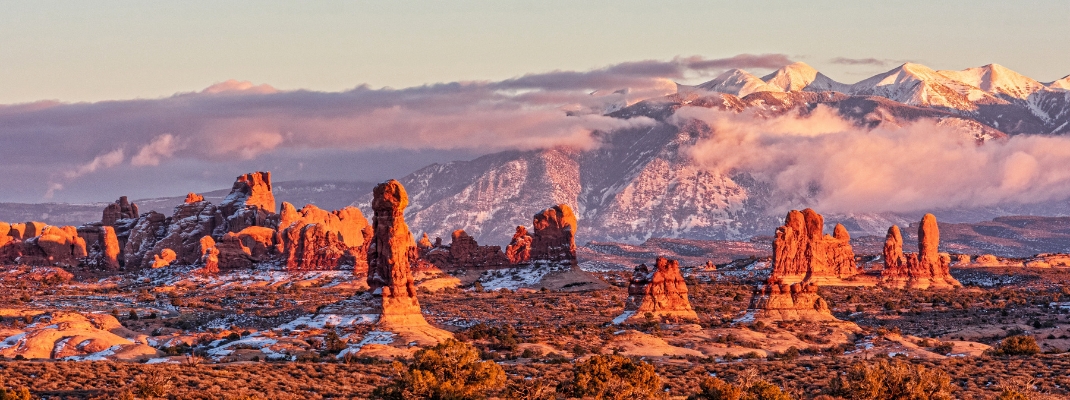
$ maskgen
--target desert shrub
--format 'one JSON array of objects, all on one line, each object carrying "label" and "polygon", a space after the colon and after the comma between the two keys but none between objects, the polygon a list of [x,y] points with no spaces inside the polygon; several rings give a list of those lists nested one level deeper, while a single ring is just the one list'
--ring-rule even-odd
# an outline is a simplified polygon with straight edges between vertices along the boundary
[{"label": "desert shrub", "polygon": [[503,398],[521,400],[552,400],[556,399],[556,391],[553,385],[541,379],[512,378],[508,382],[503,394]]},{"label": "desert shrub", "polygon": [[570,396],[581,397],[591,397],[597,399],[647,399],[662,398],[661,381],[653,366],[647,363],[616,355],[596,355],[581,363],[574,366],[572,379],[561,383],[557,390]]},{"label": "desert shrub", "polygon": [[744,386],[737,385],[729,383],[717,378],[707,378],[699,385],[700,391],[688,397],[688,400],[791,400],[790,396],[782,391],[779,387],[763,380],[757,380],[753,382],[744,382]]},{"label": "desert shrub", "polygon": [[938,345],[936,345],[933,349],[934,352],[943,355],[947,355],[951,353],[954,348],[954,344],[949,342],[945,342]]},{"label": "desert shrub", "polygon": [[0,400],[31,400],[32,397],[27,387],[22,387],[17,389],[8,389],[0,388]]},{"label": "desert shrub", "polygon": [[482,399],[487,397],[488,392],[498,390],[504,385],[506,377],[502,367],[491,361],[480,361],[478,351],[471,345],[450,339],[434,347],[416,352],[413,361],[407,368],[398,362],[394,362],[395,378],[384,386],[380,386],[373,391],[371,398],[397,400],[406,399]]},{"label": "desert shrub", "polygon": [[850,366],[846,374],[835,376],[830,385],[830,394],[858,400],[891,400],[895,399],[928,400],[951,399],[952,386],[948,374],[941,370],[930,369],[901,360],[890,361],[883,359],[873,363],[859,362]]},{"label": "desert shrub", "polygon": [[173,385],[171,376],[166,375],[159,369],[154,368],[147,371],[135,382],[134,393],[141,398],[150,398],[163,397],[169,394]]},{"label": "desert shrub", "polygon": [[348,347],[348,344],[343,340],[340,337],[335,331],[329,331],[325,336],[325,345],[326,351],[330,354],[337,354],[344,350]]},{"label": "desert shrub", "polygon": [[1040,348],[1032,336],[1024,335],[1014,335],[1006,338],[995,347],[992,352],[995,355],[1017,356],[1022,355],[1034,355],[1040,352]]},{"label": "desert shrub", "polygon": [[1029,400],[1029,397],[1017,391],[1013,390],[1004,390],[995,400]]}]

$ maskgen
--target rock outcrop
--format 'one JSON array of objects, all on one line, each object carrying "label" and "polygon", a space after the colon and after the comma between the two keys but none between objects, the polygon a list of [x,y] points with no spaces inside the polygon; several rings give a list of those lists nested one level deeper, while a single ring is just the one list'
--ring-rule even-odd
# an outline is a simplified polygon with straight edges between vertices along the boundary
[{"label": "rock outcrop", "polygon": [[55,311],[37,316],[34,322],[13,332],[7,332],[8,337],[0,350],[0,356],[8,358],[20,356],[30,359],[51,359],[144,360],[161,355],[157,350],[143,343],[135,343],[135,340],[144,340],[144,336],[123,327],[113,316],[105,314],[85,314]]},{"label": "rock outcrop", "polygon": [[786,284],[770,280],[758,289],[753,299],[747,315],[744,319],[748,319],[768,321],[838,321],[832,314],[827,302],[818,294],[818,285],[807,282],[802,282],[791,284]]},{"label": "rock outcrop", "polygon": [[404,220],[404,211],[408,204],[408,196],[401,184],[395,180],[390,180],[375,187],[373,193],[372,208],[374,213],[372,242],[369,248],[367,257],[369,270],[367,280],[368,285],[381,299],[381,312],[379,324],[389,326],[426,325],[426,321],[421,313],[411,269],[418,257],[415,240]]},{"label": "rock outcrop", "polygon": [[698,316],[690,304],[688,297],[688,291],[677,261],[658,257],[652,270],[643,263],[635,268],[628,287],[628,298],[625,304],[625,310],[623,314],[615,319],[614,323],[619,323],[632,319],[645,320],[649,313],[651,318],[660,319],[664,317],[674,319],[697,320]]},{"label": "rock outcrop", "polygon": [[577,231],[577,219],[572,209],[566,204],[560,204],[536,214],[533,218],[533,231],[531,236],[530,255],[530,262],[543,262],[561,265],[577,265],[575,235]]},{"label": "rock outcrop", "polygon": [[277,249],[288,270],[309,270],[336,269],[346,266],[359,273],[367,272],[367,249],[371,242],[372,227],[357,208],[351,207],[332,212],[325,211],[313,205],[307,205],[300,210],[296,210],[293,205],[284,202],[280,216]]},{"label": "rock outcrop", "polygon": [[217,229],[215,236],[220,237],[227,232],[238,232],[250,226],[270,226],[269,218],[276,213],[276,207],[271,185],[270,172],[256,172],[239,176],[236,180],[230,193],[218,206],[220,216],[223,222]]},{"label": "rock outcrop", "polygon": [[963,286],[951,275],[949,270],[951,258],[948,253],[942,253],[938,252],[939,240],[939,228],[935,216],[927,213],[922,219],[918,227],[919,247],[919,253],[903,253],[901,231],[895,226],[891,227],[886,238],[884,251],[885,265],[881,275],[881,284],[888,287],[925,289],[928,288],[950,288]]},{"label": "rock outcrop", "polygon": [[531,257],[531,250],[532,238],[528,233],[526,228],[522,226],[517,226],[516,231],[510,243],[506,249],[506,256],[511,264],[518,264],[530,262]]},{"label": "rock outcrop", "polygon": [[113,226],[119,220],[136,218],[140,215],[136,204],[128,201],[127,196],[121,196],[117,201],[109,205],[104,209],[101,222],[106,226]]},{"label": "rock outcrop", "polygon": [[844,225],[837,224],[832,235],[823,234],[824,221],[822,216],[811,209],[801,211],[793,210],[789,212],[785,220],[785,224],[776,230],[773,246],[774,253],[772,278],[787,284],[806,282],[821,284],[839,284],[846,279],[861,273],[857,266],[854,253],[850,243],[850,237]]},{"label": "rock outcrop", "polygon": [[426,261],[443,270],[490,268],[506,266],[511,263],[502,251],[500,246],[482,246],[472,237],[463,230],[457,230],[453,232],[450,245],[444,247],[440,244],[425,251],[421,251],[421,258]]},{"label": "rock outcrop", "polygon": [[185,204],[194,203],[204,201],[204,197],[198,194],[191,192],[189,193],[188,193],[184,201]]}]

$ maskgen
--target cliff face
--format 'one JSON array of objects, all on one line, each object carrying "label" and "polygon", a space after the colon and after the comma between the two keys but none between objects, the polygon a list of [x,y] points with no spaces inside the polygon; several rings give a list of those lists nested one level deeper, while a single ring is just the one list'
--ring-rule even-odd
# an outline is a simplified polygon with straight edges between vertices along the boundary
[{"label": "cliff face", "polygon": [[949,269],[952,257],[947,253],[940,253],[938,249],[940,238],[939,228],[936,218],[933,214],[926,214],[922,219],[918,227],[919,253],[903,253],[901,232],[897,226],[891,227],[886,238],[884,249],[884,269],[881,274],[881,285],[900,288],[943,288],[962,287],[961,283],[951,276]]},{"label": "cliff face", "polygon": [[861,273],[857,266],[847,230],[841,224],[837,224],[832,235],[827,235],[823,233],[824,222],[823,217],[811,209],[800,211],[793,210],[788,213],[783,226],[777,228],[773,245],[774,253],[774,269],[771,277],[786,284],[805,282],[821,284],[834,284]]}]

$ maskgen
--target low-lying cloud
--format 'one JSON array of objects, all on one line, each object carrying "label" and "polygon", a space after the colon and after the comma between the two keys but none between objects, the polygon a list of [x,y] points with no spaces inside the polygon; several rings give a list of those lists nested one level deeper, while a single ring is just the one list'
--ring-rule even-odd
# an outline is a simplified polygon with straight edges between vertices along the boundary
[{"label": "low-lying cloud", "polygon": [[746,113],[736,114],[694,107],[678,110],[677,119],[695,118],[704,122],[713,130],[710,137],[699,142],[691,150],[691,154],[704,167],[722,173],[747,172],[774,185],[778,212],[790,208],[813,207],[825,212],[841,213],[930,211],[937,209],[983,207],[1007,204],[1027,205],[1070,198],[1070,142],[1070,138],[1026,135],[980,144],[960,129],[926,119],[896,127],[883,125],[874,129],[863,129],[844,119],[828,108],[820,107],[808,116],[788,115],[764,119]]},{"label": "low-lying cloud", "polygon": [[[651,124],[645,117],[625,120],[604,116],[604,111],[642,99],[676,92],[674,81],[717,74],[728,68],[776,68],[792,61],[782,54],[742,55],[721,59],[682,56],[668,61],[652,60],[622,63],[586,71],[558,71],[526,75],[500,81],[449,82],[399,89],[360,86],[344,92],[280,91],[270,86],[232,80],[216,84],[199,92],[182,93],[166,98],[77,103],[45,102],[0,106],[0,146],[7,153],[0,160],[0,168],[44,177],[38,193],[53,195],[71,181],[115,168],[161,168],[169,162],[197,161],[196,165],[258,159],[268,153],[326,150],[362,152],[385,150],[490,152],[511,149],[530,149],[564,145],[585,148],[596,145],[590,133]],[[316,171],[304,171],[313,178]],[[397,171],[400,176],[412,171]]]}]

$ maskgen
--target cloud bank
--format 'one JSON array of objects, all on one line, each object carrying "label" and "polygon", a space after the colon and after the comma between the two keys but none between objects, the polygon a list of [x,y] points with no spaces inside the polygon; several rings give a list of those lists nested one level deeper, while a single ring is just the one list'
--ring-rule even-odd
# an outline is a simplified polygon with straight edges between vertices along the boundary
[{"label": "cloud bank", "polygon": [[[780,54],[742,55],[726,58],[680,57],[667,61],[651,60],[621,63],[587,71],[554,71],[498,81],[447,82],[403,89],[359,87],[344,92],[280,91],[270,86],[232,80],[215,84],[200,92],[182,93],[167,98],[79,103],[42,102],[0,106],[0,147],[8,153],[0,159],[0,168],[32,175],[20,183],[34,185],[32,177],[46,176],[37,193],[50,197],[73,182],[106,170],[162,167],[166,163],[204,165],[261,159],[264,155],[313,151],[350,151],[356,154],[385,150],[490,152],[511,149],[529,149],[563,145],[587,148],[595,145],[590,133],[653,123],[645,118],[622,120],[603,116],[605,110],[646,98],[672,93],[677,89],[674,80],[706,76],[731,68],[776,68],[792,61]],[[309,176],[316,176],[315,171],[304,171]],[[399,176],[411,171],[396,171]]]},{"label": "cloud bank", "polygon": [[780,212],[790,208],[811,207],[832,213],[910,212],[961,207],[982,207],[1006,204],[1026,205],[1070,198],[1070,170],[1064,167],[1070,163],[1070,138],[1024,135],[980,145],[961,131],[929,119],[897,127],[883,126],[870,130],[857,127],[822,105],[808,116],[786,115],[766,119],[756,118],[747,113],[735,114],[694,107],[678,110],[678,121],[688,118],[700,119],[711,128],[711,136],[690,149],[691,155],[703,166],[717,172],[748,172],[774,185]]}]

